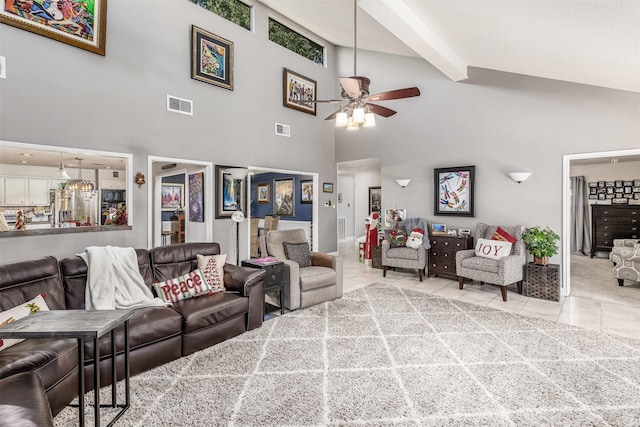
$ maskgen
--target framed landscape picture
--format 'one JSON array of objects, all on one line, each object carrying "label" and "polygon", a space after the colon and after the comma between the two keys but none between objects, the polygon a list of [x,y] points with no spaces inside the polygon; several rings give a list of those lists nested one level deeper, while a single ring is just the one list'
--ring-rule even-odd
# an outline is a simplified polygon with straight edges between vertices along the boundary
[{"label": "framed landscape picture", "polygon": [[260,183],[262,184],[257,184],[257,202],[261,204],[269,204],[270,202],[270,187],[269,183]]},{"label": "framed landscape picture", "polygon": [[313,201],[313,180],[301,180],[300,203],[303,204],[311,204]]},{"label": "framed landscape picture", "polygon": [[475,166],[463,166],[461,167],[439,168],[434,169],[434,182],[435,186],[434,213],[436,215],[475,216],[474,210],[475,170]]},{"label": "framed landscape picture", "polygon": [[[0,22],[74,46],[101,55],[105,56],[107,0],[76,1],[9,0],[0,2]],[[33,47],[33,52],[46,48],[45,46]]]},{"label": "framed landscape picture", "polygon": [[323,192],[326,193],[333,193],[333,183],[329,183],[325,182],[324,184],[323,182]]},{"label": "framed landscape picture", "polygon": [[304,102],[307,101],[315,101],[316,97],[317,85],[316,81],[301,75],[285,68],[283,74],[283,106],[301,111],[309,114],[316,115],[316,102]]},{"label": "framed landscape picture", "polygon": [[274,215],[287,216],[295,216],[294,183],[294,178],[287,178],[285,179],[274,179]]},{"label": "framed landscape picture", "polygon": [[163,211],[174,211],[180,209],[184,206],[184,185],[175,183],[162,183],[161,186],[161,207]]},{"label": "framed landscape picture", "polygon": [[229,90],[233,90],[233,76],[234,46],[232,42],[200,28],[192,25],[191,78],[197,80],[221,87]]}]

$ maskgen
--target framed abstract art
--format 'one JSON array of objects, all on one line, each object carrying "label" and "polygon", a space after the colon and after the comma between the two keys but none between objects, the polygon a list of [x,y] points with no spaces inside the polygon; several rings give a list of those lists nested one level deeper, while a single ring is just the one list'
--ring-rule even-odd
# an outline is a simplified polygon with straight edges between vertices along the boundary
[{"label": "framed abstract art", "polygon": [[475,166],[463,166],[461,167],[439,168],[434,169],[434,182],[435,186],[434,191],[434,215],[475,216],[474,207],[475,173]]},{"label": "framed abstract art", "polygon": [[234,43],[200,28],[192,25],[192,40],[191,45],[192,49],[191,58],[191,77],[196,80],[221,87],[229,90],[233,90],[233,81]]}]

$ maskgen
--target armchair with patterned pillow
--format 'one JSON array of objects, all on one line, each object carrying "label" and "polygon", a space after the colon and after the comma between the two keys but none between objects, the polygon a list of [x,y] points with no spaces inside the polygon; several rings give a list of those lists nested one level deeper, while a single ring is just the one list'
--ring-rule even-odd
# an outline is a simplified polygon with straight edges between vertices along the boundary
[{"label": "armchair with patterned pillow", "polygon": [[456,270],[459,282],[459,288],[463,289],[465,279],[477,280],[482,284],[487,283],[500,286],[503,301],[507,301],[507,285],[516,284],[518,293],[522,294],[523,269],[526,262],[526,250],[522,236],[525,228],[519,225],[513,226],[497,226],[478,223],[476,228],[475,243],[475,249],[457,251],[456,256]]},{"label": "armchair with patterned pillow", "polygon": [[342,297],[343,291],[343,261],[341,257],[323,253],[311,252],[304,229],[291,229],[289,230],[272,230],[260,237],[261,245],[265,249],[264,254],[274,257],[285,264],[285,272],[289,279],[289,286],[285,288],[284,293],[285,307],[290,310],[308,307],[319,303],[336,299]]},{"label": "armchair with patterned pillow", "polygon": [[[394,229],[389,230],[385,230],[386,236],[381,245],[383,274],[386,278],[386,273],[389,268],[417,269],[418,273],[419,279],[422,282],[427,261],[427,249],[431,247],[428,235],[424,230],[428,230],[428,224],[425,218],[407,218]],[[406,246],[407,238],[416,229],[422,231],[423,239],[423,244],[414,249]]]}]

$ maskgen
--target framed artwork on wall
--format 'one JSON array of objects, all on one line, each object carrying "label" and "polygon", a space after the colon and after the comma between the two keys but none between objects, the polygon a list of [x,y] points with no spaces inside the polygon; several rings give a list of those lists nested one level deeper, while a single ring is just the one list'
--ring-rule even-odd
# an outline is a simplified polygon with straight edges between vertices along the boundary
[{"label": "framed artwork on wall", "polygon": [[262,184],[257,184],[257,202],[261,204],[269,204],[270,202],[270,187],[269,183],[260,183]]},{"label": "framed artwork on wall", "polygon": [[439,168],[434,169],[434,182],[435,186],[434,193],[434,215],[475,216],[474,207],[475,175],[475,166],[463,166],[461,167]]},{"label": "framed artwork on wall", "polygon": [[294,178],[287,178],[285,179],[274,179],[274,215],[287,216],[295,216]]},{"label": "framed artwork on wall", "polygon": [[245,202],[245,186],[241,185],[240,181],[234,179],[231,173],[225,170],[233,166],[216,165],[216,187],[215,191],[216,203],[216,219],[231,218],[232,214],[237,210],[244,210]]},{"label": "framed artwork on wall", "polygon": [[323,183],[323,192],[326,193],[333,193],[333,183],[325,183],[327,182]]},{"label": "framed artwork on wall", "polygon": [[161,186],[161,207],[163,211],[174,211],[183,208],[184,204],[184,185],[175,183],[162,183]]},{"label": "framed artwork on wall", "polygon": [[0,5],[0,22],[74,46],[101,55],[105,56],[107,0],[93,0],[91,1],[3,1]]},{"label": "framed artwork on wall", "polygon": [[368,187],[369,195],[368,213],[375,212],[381,212],[381,187]]},{"label": "framed artwork on wall", "polygon": [[204,175],[201,171],[200,173],[189,174],[189,221],[198,222],[204,222],[204,183],[203,179]]},{"label": "framed artwork on wall", "polygon": [[395,228],[397,225],[397,223],[406,219],[406,209],[385,209],[384,219],[384,223],[385,227],[390,227]]},{"label": "framed artwork on wall", "polygon": [[221,87],[229,90],[233,90],[233,81],[234,43],[198,27],[192,26],[191,78],[197,80]]},{"label": "framed artwork on wall", "polygon": [[301,185],[300,204],[311,204],[313,201],[313,180],[301,180]]},{"label": "framed artwork on wall", "polygon": [[283,106],[310,114],[316,115],[316,102],[304,102],[307,101],[315,101],[316,97],[317,85],[316,81],[301,75],[285,68],[283,72]]}]

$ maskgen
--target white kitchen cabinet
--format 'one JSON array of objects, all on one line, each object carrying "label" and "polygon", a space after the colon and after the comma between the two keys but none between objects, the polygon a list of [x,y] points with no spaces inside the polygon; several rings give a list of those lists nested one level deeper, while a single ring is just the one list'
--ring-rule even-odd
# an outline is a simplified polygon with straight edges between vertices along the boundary
[{"label": "white kitchen cabinet", "polygon": [[4,177],[4,205],[9,205],[22,206],[26,205],[28,188],[28,178],[12,177]]},{"label": "white kitchen cabinet", "polygon": [[49,191],[50,185],[50,180],[42,178],[28,178],[28,205],[33,206],[48,206],[50,203]]},{"label": "white kitchen cabinet", "polygon": [[126,181],[122,180],[99,180],[100,188],[101,189],[127,190],[126,189]]},{"label": "white kitchen cabinet", "polygon": [[3,205],[5,202],[5,179],[6,178],[2,177],[0,179],[0,205]]}]

